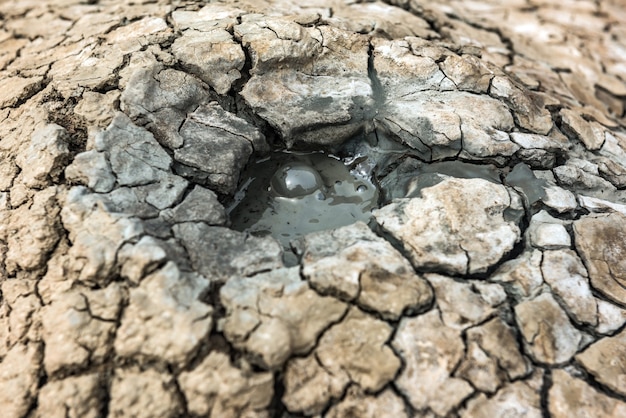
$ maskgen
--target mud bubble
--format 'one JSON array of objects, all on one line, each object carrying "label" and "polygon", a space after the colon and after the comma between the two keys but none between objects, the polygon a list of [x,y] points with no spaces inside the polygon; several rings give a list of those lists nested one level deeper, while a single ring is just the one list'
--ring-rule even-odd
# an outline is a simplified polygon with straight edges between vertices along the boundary
[{"label": "mud bubble", "polygon": [[312,232],[336,228],[359,221],[368,222],[371,218],[371,211],[378,207],[379,191],[369,178],[336,156],[321,152],[306,153],[290,152],[273,152],[270,157],[252,163],[242,174],[242,185],[236,194],[233,202],[227,210],[229,214],[232,228],[241,231],[246,231],[255,236],[273,235],[284,247],[289,248],[290,241]]}]

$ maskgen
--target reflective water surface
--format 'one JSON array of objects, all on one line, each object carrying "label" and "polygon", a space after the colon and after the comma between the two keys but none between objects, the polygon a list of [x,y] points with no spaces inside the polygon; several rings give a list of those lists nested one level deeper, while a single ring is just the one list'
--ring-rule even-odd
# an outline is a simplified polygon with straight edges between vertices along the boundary
[{"label": "reflective water surface", "polygon": [[270,157],[251,164],[242,175],[242,186],[235,196],[235,201],[228,209],[233,229],[249,232],[254,235],[272,235],[287,247],[291,240],[315,231],[335,228],[353,223],[359,220],[367,222],[371,217],[371,211],[378,206],[379,193],[374,184],[357,170],[352,170],[338,158],[321,152],[310,153],[274,152]]}]

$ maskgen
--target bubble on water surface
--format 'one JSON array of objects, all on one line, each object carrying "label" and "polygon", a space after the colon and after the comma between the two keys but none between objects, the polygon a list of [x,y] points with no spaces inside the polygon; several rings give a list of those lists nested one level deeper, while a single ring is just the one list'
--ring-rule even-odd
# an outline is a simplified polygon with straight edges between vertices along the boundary
[{"label": "bubble on water surface", "polygon": [[300,197],[311,194],[317,190],[323,188],[323,181],[317,170],[307,164],[300,162],[286,164],[280,167],[273,176],[270,182],[270,188],[276,195],[289,198]]}]

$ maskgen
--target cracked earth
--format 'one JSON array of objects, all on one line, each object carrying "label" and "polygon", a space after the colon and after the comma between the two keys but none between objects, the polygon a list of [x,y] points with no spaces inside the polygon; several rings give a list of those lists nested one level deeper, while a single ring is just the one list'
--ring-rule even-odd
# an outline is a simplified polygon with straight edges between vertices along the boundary
[{"label": "cracked earth", "polygon": [[[391,1],[292,0],[161,1],[0,0],[0,403],[3,417],[555,417],[626,417],[626,10],[621,0]],[[337,150],[356,141],[392,151],[370,155],[371,175],[382,193],[371,220],[307,234],[286,249],[272,236],[257,236],[233,229],[227,213],[246,167],[275,150]]]}]

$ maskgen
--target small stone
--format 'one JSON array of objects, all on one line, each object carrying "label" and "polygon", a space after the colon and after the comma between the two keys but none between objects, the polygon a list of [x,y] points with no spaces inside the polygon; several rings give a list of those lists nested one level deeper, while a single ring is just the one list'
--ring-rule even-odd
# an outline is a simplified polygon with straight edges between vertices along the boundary
[{"label": "small stone", "polygon": [[567,362],[577,353],[582,334],[572,326],[567,316],[548,292],[519,304],[515,308],[516,321],[520,329],[527,350],[536,361],[548,364],[558,364]]},{"label": "small stone", "polygon": [[448,178],[435,186],[423,189],[420,198],[406,199],[399,199],[381,209],[374,211],[374,216],[382,228],[404,243],[416,268],[439,271],[455,274],[473,274],[484,272],[511,250],[520,237],[520,231],[517,225],[504,219],[504,211],[511,206],[511,198],[505,187],[480,179],[464,179]]},{"label": "small stone", "polygon": [[450,376],[463,358],[465,348],[460,330],[449,328],[443,323],[436,309],[426,314],[413,318],[403,318],[393,340],[392,345],[404,361],[405,366],[396,381],[396,386],[408,399],[414,408],[420,410],[429,408],[439,415],[445,415],[460,404],[475,391],[465,380]]},{"label": "small stone", "polygon": [[623,402],[599,392],[591,386],[582,380],[573,377],[565,371],[557,369],[552,372],[552,385],[550,388],[548,396],[548,406],[551,416],[555,418],[580,418],[591,417],[606,418],[626,416],[626,406]]},{"label": "small stone", "polygon": [[117,369],[111,385],[109,407],[110,413],[115,416],[131,416],[139,418],[158,417],[169,418],[178,416],[183,411],[176,389],[176,384],[172,376],[154,371],[149,369],[141,372],[129,371]]},{"label": "small stone", "polygon": [[605,337],[599,340],[588,347],[581,353],[576,356],[576,360],[590,373],[594,376],[595,380],[609,388],[611,390],[622,395],[626,394],[626,331],[622,330],[619,334],[611,337]]}]

